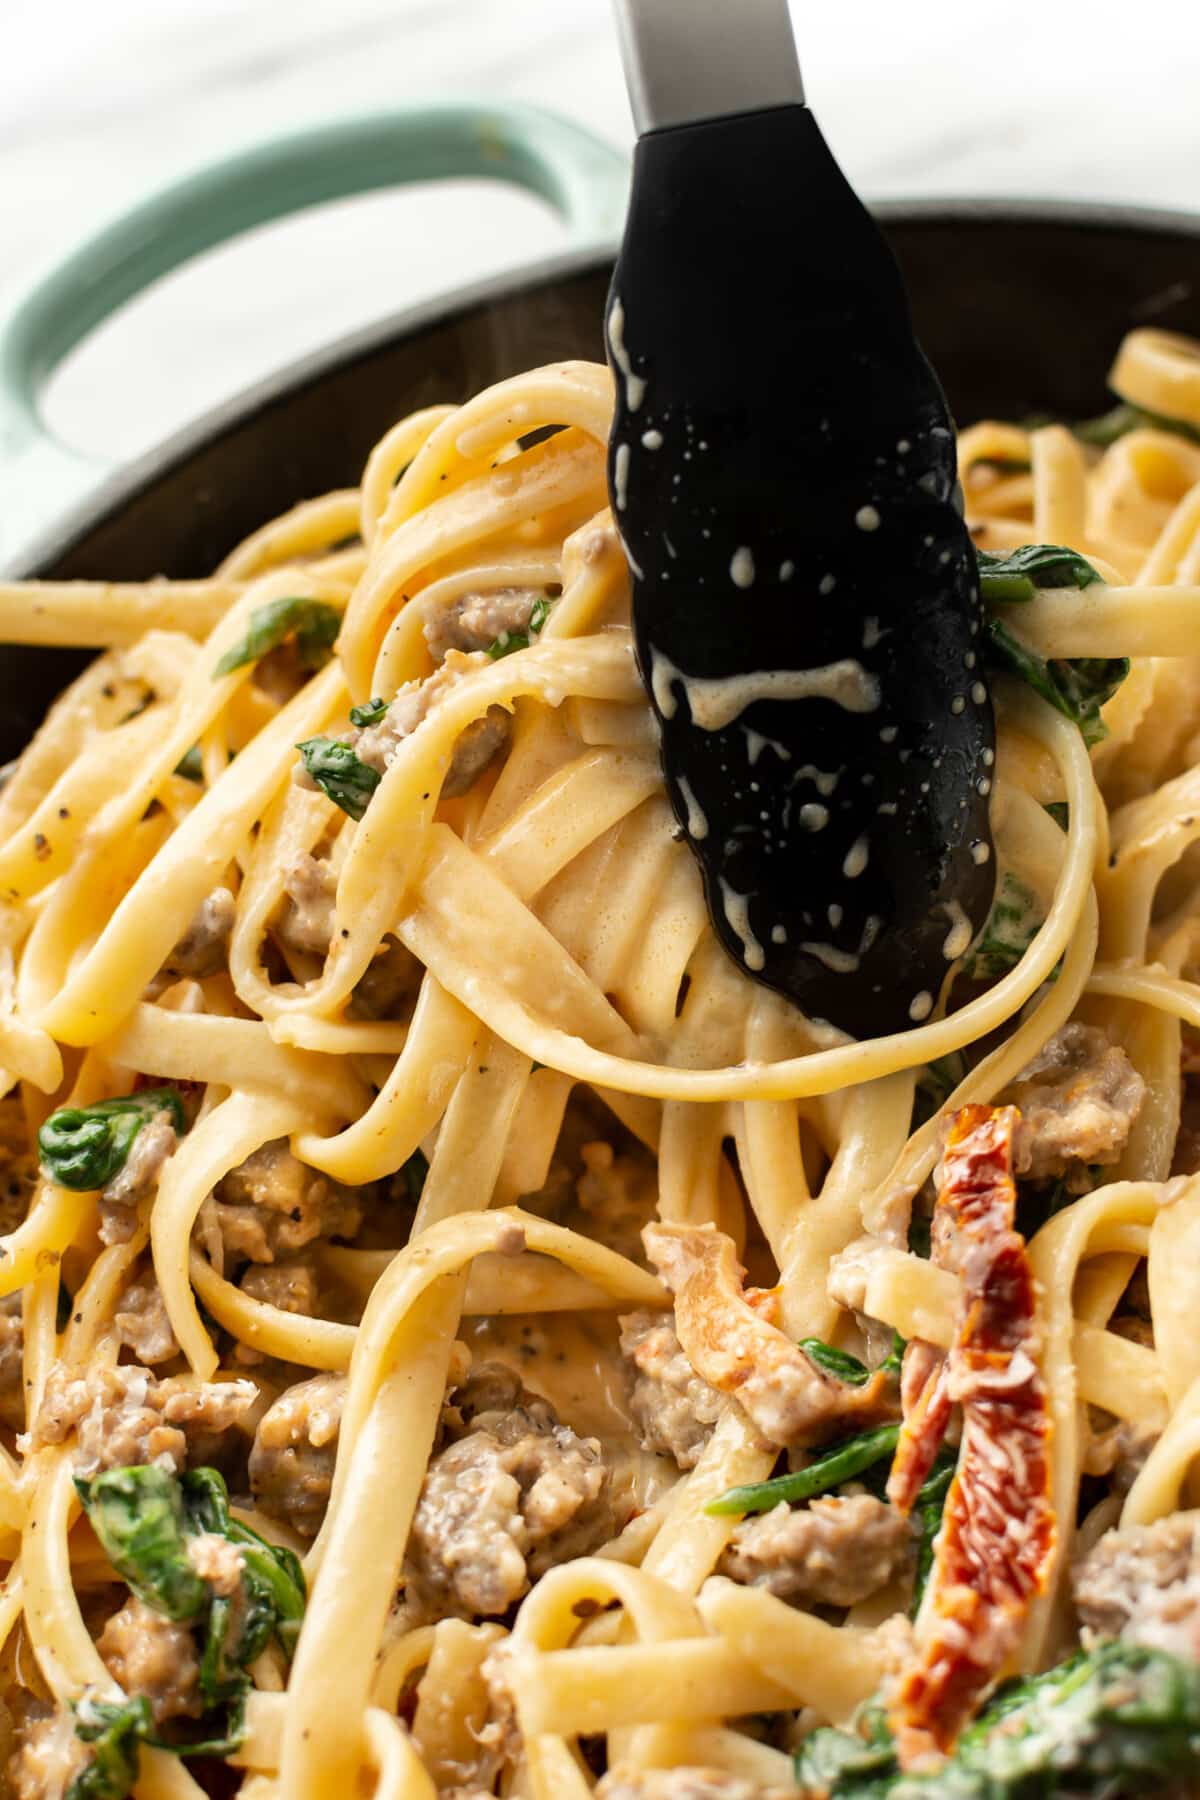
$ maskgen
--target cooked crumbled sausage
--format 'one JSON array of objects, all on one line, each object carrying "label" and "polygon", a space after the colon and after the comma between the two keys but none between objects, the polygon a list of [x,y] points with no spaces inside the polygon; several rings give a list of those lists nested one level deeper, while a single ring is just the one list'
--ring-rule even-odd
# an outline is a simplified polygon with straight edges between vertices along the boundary
[{"label": "cooked crumbled sausage", "polygon": [[1008,1088],[1003,1098],[1020,1109],[1022,1117],[1015,1139],[1014,1172],[1035,1181],[1066,1175],[1085,1181],[1084,1171],[1089,1164],[1108,1165],[1118,1160],[1143,1102],[1146,1085],[1121,1047],[1112,1044],[1101,1030],[1072,1021],[1058,1031]]},{"label": "cooked crumbled sausage", "polygon": [[169,1360],[179,1354],[179,1346],[175,1338],[157,1281],[151,1275],[146,1281],[137,1283],[126,1290],[114,1314],[114,1323],[120,1342],[130,1348],[140,1363],[152,1366]]},{"label": "cooked crumbled sausage", "polygon": [[470,723],[457,739],[441,790],[442,798],[450,799],[467,793],[501,750],[507,746],[511,732],[511,722],[506,711],[499,706],[489,708],[483,717]]},{"label": "cooked crumbled sausage", "polygon": [[23,1324],[21,1296],[19,1292],[0,1299],[0,1422],[14,1430],[20,1431],[24,1425],[23,1353]]},{"label": "cooked crumbled sausage", "polygon": [[1086,1454],[1085,1470],[1089,1475],[1107,1477],[1112,1491],[1122,1495],[1128,1493],[1144,1465],[1160,1434],[1131,1421],[1121,1421],[1110,1429],[1094,1436]]},{"label": "cooked crumbled sausage", "polygon": [[869,1494],[813,1500],[806,1510],[793,1510],[784,1503],[762,1516],[744,1519],[737,1527],[717,1569],[739,1583],[760,1587],[782,1599],[806,1605],[851,1606],[880,1589],[908,1566],[913,1534],[907,1517]]},{"label": "cooked crumbled sausage", "polygon": [[306,1536],[314,1536],[321,1524],[330,1494],[339,1430],[347,1383],[344,1375],[320,1374],[286,1389],[273,1403],[259,1422],[250,1456],[249,1471],[251,1491],[262,1510]]},{"label": "cooked crumbled sausage", "polygon": [[223,1179],[202,1209],[202,1228],[217,1227],[227,1256],[268,1264],[324,1236],[352,1237],[361,1225],[362,1209],[358,1193],[317,1173],[293,1157],[284,1140],[275,1140],[263,1146]]},{"label": "cooked crumbled sausage", "polygon": [[251,1381],[193,1384],[182,1378],[156,1379],[150,1371],[135,1364],[93,1368],[83,1372],[57,1363],[52,1366],[29,1439],[30,1450],[65,1442],[72,1432],[76,1432],[79,1473],[90,1474],[100,1469],[144,1464],[166,1456],[177,1470],[185,1467],[190,1437],[209,1437],[231,1428],[251,1405],[257,1392]]},{"label": "cooked crumbled sausage", "polygon": [[769,1800],[764,1790],[741,1777],[724,1771],[701,1767],[681,1767],[623,1772],[619,1765],[602,1778],[595,1790],[594,1800]]},{"label": "cooked crumbled sausage", "polygon": [[488,660],[482,653],[469,656],[452,650],[435,673],[423,681],[409,683],[400,689],[379,723],[350,734],[349,741],[359,759],[382,775],[390,765],[401,742],[413,733],[437,705],[447,697],[464,677],[488,666]]},{"label": "cooked crumbled sausage", "polygon": [[408,1548],[407,1577],[422,1604],[437,1616],[493,1616],[505,1612],[550,1566],[591,1552],[615,1533],[617,1523],[610,1491],[611,1477],[597,1440],[579,1438],[541,1398],[523,1392],[519,1405],[475,1412],[471,1429],[432,1459],[422,1487]]},{"label": "cooked crumbled sausage", "polygon": [[447,606],[436,608],[428,614],[423,628],[426,644],[435,663],[441,664],[451,649],[466,652],[485,651],[505,633],[527,632],[534,603],[544,596],[539,589],[507,587],[489,592],[469,594]]},{"label": "cooked crumbled sausage", "polygon": [[400,1016],[403,1005],[419,988],[424,975],[423,965],[399,940],[386,935],[379,950],[354,988],[347,1006],[347,1016],[364,1020],[394,1019]]},{"label": "cooked crumbled sausage", "polygon": [[241,1586],[245,1559],[241,1549],[220,1534],[205,1532],[190,1538],[187,1543],[187,1558],[192,1569],[219,1597],[228,1598],[236,1594]]},{"label": "cooked crumbled sausage", "polygon": [[72,1783],[91,1760],[91,1753],[75,1733],[73,1716],[65,1710],[31,1723],[20,1735],[18,1748],[8,1763],[8,1777],[13,1800],[64,1800]]},{"label": "cooked crumbled sausage", "polygon": [[575,1185],[578,1205],[587,1220],[587,1235],[633,1260],[642,1261],[641,1232],[654,1216],[658,1194],[657,1172],[651,1158],[644,1153],[615,1154],[611,1144],[601,1141],[583,1143],[580,1153],[584,1169]]},{"label": "cooked crumbled sausage", "polygon": [[162,972],[168,975],[201,978],[215,973],[224,966],[226,945],[236,914],[236,904],[232,892],[224,886],[218,886],[202,902],[183,937],[178,941],[164,962]]},{"label": "cooked crumbled sausage", "polygon": [[671,1455],[681,1469],[694,1468],[726,1403],[722,1395],[697,1376],[681,1350],[672,1315],[643,1311],[622,1317],[620,1341],[621,1352],[633,1362],[635,1370],[630,1407],[639,1426],[643,1448]]},{"label": "cooked crumbled sausage", "polygon": [[133,1595],[107,1622],[96,1647],[113,1677],[130,1697],[144,1696],[149,1702],[157,1724],[179,1716],[196,1717],[203,1710],[198,1687],[199,1665],[192,1633],[186,1624],[174,1622]]},{"label": "cooked crumbled sausage", "polygon": [[315,1265],[311,1257],[302,1254],[267,1265],[253,1264],[242,1275],[239,1286],[252,1298],[294,1315],[313,1317],[318,1315],[319,1295],[319,1281]]},{"label": "cooked crumbled sausage", "polygon": [[480,1418],[489,1414],[503,1415],[516,1409],[522,1400],[524,1389],[519,1375],[505,1363],[493,1361],[473,1365],[465,1363],[462,1379],[452,1382],[442,1412],[442,1429],[447,1440],[465,1436]]},{"label": "cooked crumbled sausage", "polygon": [[7,1235],[23,1222],[27,1215],[39,1177],[38,1157],[30,1152],[14,1153],[0,1140],[0,1235]]},{"label": "cooked crumbled sausage", "polygon": [[1100,1636],[1116,1636],[1192,1659],[1200,1658],[1200,1510],[1170,1514],[1151,1525],[1120,1528],[1105,1533],[1071,1573],[1075,1602],[1081,1624]]},{"label": "cooked crumbled sausage", "polygon": [[332,938],[336,881],[329,863],[301,851],[290,859],[284,871],[285,902],[276,927],[280,939],[286,948],[323,957],[327,952]]},{"label": "cooked crumbled sausage", "polygon": [[[316,1266],[309,1255],[303,1253],[272,1264],[251,1263],[240,1278],[240,1288],[253,1299],[297,1316],[316,1317],[321,1314],[320,1283]],[[239,1342],[234,1351],[235,1360],[244,1366],[258,1365],[265,1360],[264,1353],[247,1342]]]},{"label": "cooked crumbled sausage", "polygon": [[[464,677],[491,664],[482,651],[468,654],[451,649],[436,672],[421,683],[410,683],[399,691],[380,723],[350,734],[349,740],[359,759],[382,775],[389,767],[401,742],[409,736]],[[505,709],[492,706],[484,716],[468,725],[458,738],[441,791],[443,798],[465,793],[508,740],[510,725]]]},{"label": "cooked crumbled sausage", "polygon": [[895,1391],[878,1370],[866,1384],[855,1388],[825,1373],[776,1325],[779,1290],[743,1289],[743,1272],[732,1240],[714,1227],[655,1222],[647,1226],[642,1235],[649,1258],[675,1296],[675,1327],[681,1347],[697,1376],[736,1400],[766,1444],[797,1446],[830,1437],[832,1428],[860,1429],[895,1412]]},{"label": "cooked crumbled sausage", "polygon": [[505,1634],[494,1621],[476,1625],[448,1618],[437,1625],[428,1663],[416,1687],[416,1709],[412,1727],[413,1746],[437,1788],[438,1800],[449,1800],[449,1796],[490,1795],[503,1760],[483,1739],[492,1735],[493,1722],[489,1691],[483,1672],[484,1659]]},{"label": "cooked crumbled sausage", "polygon": [[165,1110],[155,1114],[142,1125],[136,1136],[123,1167],[100,1192],[100,1237],[107,1244],[127,1242],[137,1228],[137,1209],[141,1202],[156,1190],[163,1165],[173,1153],[178,1141],[172,1114]]}]

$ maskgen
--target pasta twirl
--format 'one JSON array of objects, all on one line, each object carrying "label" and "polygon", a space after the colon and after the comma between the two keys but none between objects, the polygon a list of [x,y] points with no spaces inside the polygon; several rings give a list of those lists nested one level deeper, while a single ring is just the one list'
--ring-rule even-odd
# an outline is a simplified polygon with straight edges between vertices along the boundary
[{"label": "pasta twirl", "polygon": [[[361,482],[264,525],[208,581],[0,586],[0,628],[8,639],[104,652],[57,703],[0,794],[0,1430],[0,1654],[13,1794],[225,1794],[330,1800],[346,1795],[715,1800],[805,1791],[814,1726],[849,1726],[911,1659],[958,1440],[921,1442],[915,1392],[934,1409],[969,1287],[934,1209],[948,1115],[1011,1103],[1017,1235],[1027,1242],[1054,1534],[1046,1582],[1013,1619],[1005,1674],[1055,1664],[1080,1628],[1139,1641],[1113,1566],[1130,1556],[1151,1586],[1167,1550],[1197,1583],[1198,1372],[1189,1324],[1200,1267],[1195,1192],[1200,961],[1194,845],[1200,826],[1200,469],[1193,349],[1137,332],[1117,359],[1117,389],[1166,419],[1096,451],[1065,426],[974,425],[959,442],[968,514],[980,551],[1067,544],[1097,570],[1092,586],[1042,588],[1003,620],[1030,659],[1133,658],[1094,745],[1035,688],[997,676],[997,906],[928,1020],[909,1032],[853,1043],[744,977],[714,941],[696,869],[666,799],[630,633],[628,572],[604,493],[612,383],[600,367],[560,364],[399,422],[374,451]],[[641,1230],[658,1216],[683,1262],[718,1230],[737,1250],[709,1290],[650,1260]],[[904,1514],[884,1497],[901,1411],[926,1483]],[[1142,1643],[1194,1657],[1197,1609],[1174,1598]]]}]

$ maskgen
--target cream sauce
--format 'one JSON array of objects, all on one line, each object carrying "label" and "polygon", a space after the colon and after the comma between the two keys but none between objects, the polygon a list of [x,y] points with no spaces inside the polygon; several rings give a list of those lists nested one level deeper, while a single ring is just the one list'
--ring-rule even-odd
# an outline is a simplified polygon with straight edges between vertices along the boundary
[{"label": "cream sauce", "polygon": [[950,921],[950,930],[943,944],[943,955],[947,961],[955,961],[966,953],[974,934],[971,923],[960,903],[955,898],[945,903],[944,909]]},{"label": "cream sauce", "polygon": [[860,965],[860,958],[857,954],[843,951],[830,944],[807,941],[801,943],[800,949],[820,962],[833,972],[840,973],[856,972]]},{"label": "cream sauce", "polygon": [[[746,738],[748,761],[753,768],[764,748],[771,748],[782,761],[790,761],[790,752],[785,745],[754,730],[746,725],[742,729]],[[800,770],[801,776],[808,771]]]},{"label": "cream sauce", "polygon": [[843,873],[847,879],[856,879],[865,869],[869,859],[869,842],[865,836],[860,836],[854,842],[847,853],[843,863]]},{"label": "cream sauce", "polygon": [[768,670],[715,678],[688,677],[660,652],[652,652],[651,684],[656,703],[665,718],[673,718],[677,704],[671,683],[679,681],[688,700],[693,722],[702,729],[719,731],[757,700],[790,701],[824,697],[854,714],[876,711],[881,701],[878,681],[856,659],[845,659],[806,670]]},{"label": "cream sauce", "polygon": [[743,590],[749,589],[755,581],[756,571],[752,553],[748,547],[740,546],[733,555],[730,566],[730,576],[735,586]]},{"label": "cream sauce", "polygon": [[797,772],[797,779],[806,778],[812,780],[822,798],[827,798],[835,792],[842,770],[830,772],[823,771],[812,765],[803,765]]},{"label": "cream sauce", "polygon": [[641,1450],[638,1433],[630,1411],[627,1365],[619,1350],[617,1315],[609,1310],[579,1313],[510,1315],[462,1321],[461,1335],[477,1361],[499,1361],[515,1371],[529,1390],[547,1400],[562,1421],[582,1436],[599,1438],[620,1482],[632,1483],[637,1507],[646,1507],[675,1482],[677,1470],[663,1458]]},{"label": "cream sauce", "polygon": [[614,482],[616,503],[619,510],[625,510],[628,496],[628,478],[630,458],[630,450],[628,444],[622,443],[617,447],[614,463]]},{"label": "cream sauce", "polygon": [[609,316],[609,341],[613,356],[625,380],[627,404],[631,413],[636,413],[639,409],[646,391],[646,380],[635,373],[624,341],[625,316],[622,301],[615,297]]},{"label": "cream sauce", "polygon": [[765,953],[750,924],[748,913],[749,895],[738,894],[722,879],[720,883],[724,911],[727,921],[741,942],[743,950],[743,959],[747,968],[753,972],[761,971],[765,964]]},{"label": "cream sauce", "polygon": [[704,813],[685,778],[677,777],[678,786],[686,808],[687,815],[686,828],[690,837],[697,841],[705,838],[708,833],[708,823]]}]

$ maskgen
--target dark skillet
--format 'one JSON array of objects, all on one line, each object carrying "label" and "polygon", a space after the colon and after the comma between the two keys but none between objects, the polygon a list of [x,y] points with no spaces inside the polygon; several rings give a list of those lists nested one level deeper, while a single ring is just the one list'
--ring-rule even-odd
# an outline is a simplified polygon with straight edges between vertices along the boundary
[{"label": "dark skillet", "polygon": [[[70,515],[16,574],[32,577],[134,579],[203,576],[252,529],[304,498],[357,482],[370,447],[400,415],[435,401],[458,400],[521,369],[568,356],[603,359],[602,320],[611,262],[578,256],[496,284],[481,294],[403,314],[304,361],[205,418],[106,485],[86,510]],[[1144,322],[1200,335],[1200,222],[1176,215],[1057,206],[964,203],[880,209],[906,278],[918,332],[961,422],[989,414],[1015,419],[1032,412],[1078,417],[1104,410],[1106,371],[1122,333]],[[82,654],[9,647],[0,660],[0,761],[20,751],[54,695],[85,659]]]}]

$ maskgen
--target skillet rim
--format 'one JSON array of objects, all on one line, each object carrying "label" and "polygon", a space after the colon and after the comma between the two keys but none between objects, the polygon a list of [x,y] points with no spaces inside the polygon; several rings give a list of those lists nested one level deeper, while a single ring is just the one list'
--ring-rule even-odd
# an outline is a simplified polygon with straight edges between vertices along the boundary
[{"label": "skillet rim", "polygon": [[[286,396],[400,340],[449,323],[477,309],[605,268],[615,259],[617,244],[566,251],[511,270],[486,276],[453,291],[400,309],[291,361],[214,406],[102,480],[92,495],[74,506],[23,550],[13,566],[0,569],[5,579],[33,579],[68,555],[74,546],[133,501],[146,486],[169,473]],[[990,197],[887,199],[871,205],[872,214],[886,227],[949,228],[961,223],[1014,229],[1051,226],[1105,234],[1140,234],[1160,240],[1174,237],[1192,244],[1200,242],[1200,212],[1100,202]]]}]

